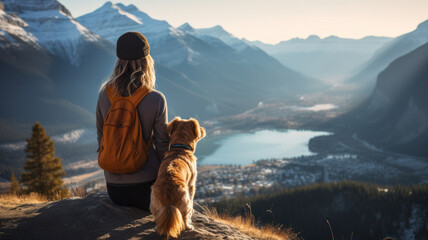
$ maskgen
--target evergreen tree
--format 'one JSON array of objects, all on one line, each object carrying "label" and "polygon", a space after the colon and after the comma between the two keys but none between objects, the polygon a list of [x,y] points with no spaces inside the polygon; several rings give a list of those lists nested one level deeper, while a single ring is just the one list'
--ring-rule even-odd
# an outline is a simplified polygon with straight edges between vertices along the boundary
[{"label": "evergreen tree", "polygon": [[9,188],[9,193],[16,194],[20,192],[20,187],[19,183],[16,178],[14,172],[12,172],[11,177],[11,184]]},{"label": "evergreen tree", "polygon": [[59,158],[55,156],[54,142],[50,140],[50,136],[47,136],[44,129],[40,123],[36,122],[32,129],[32,137],[26,140],[27,144],[25,151],[27,154],[27,160],[24,165],[25,172],[22,173],[21,181],[26,188],[26,192],[36,192],[45,195],[51,195],[62,190],[63,182],[62,178],[65,174],[63,167]]}]

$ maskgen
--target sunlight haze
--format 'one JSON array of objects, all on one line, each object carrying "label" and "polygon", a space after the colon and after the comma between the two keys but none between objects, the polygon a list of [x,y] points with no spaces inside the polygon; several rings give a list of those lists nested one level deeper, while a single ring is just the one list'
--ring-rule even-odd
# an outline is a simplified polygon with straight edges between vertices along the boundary
[{"label": "sunlight haze", "polygon": [[[395,37],[414,30],[418,24],[428,19],[428,0],[414,0],[410,1],[398,0],[362,0],[358,1],[326,0],[322,1],[316,0],[288,1],[278,0],[263,1],[255,0],[228,0],[206,1],[184,0],[180,1],[166,0],[120,0],[113,3],[133,4],[154,18],[167,21],[176,28],[187,21],[195,28],[204,28],[219,25],[239,38],[245,38],[249,40],[258,40],[268,43],[274,43],[296,37],[305,38],[314,33],[322,38],[332,35],[347,38],[360,38],[371,35]],[[91,12],[107,1],[101,0],[62,0],[61,2],[71,11],[74,17]]]}]

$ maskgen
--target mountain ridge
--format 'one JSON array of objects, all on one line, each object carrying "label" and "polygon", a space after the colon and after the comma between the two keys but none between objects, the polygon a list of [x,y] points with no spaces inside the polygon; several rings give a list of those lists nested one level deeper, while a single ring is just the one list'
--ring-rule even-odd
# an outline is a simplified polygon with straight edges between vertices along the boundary
[{"label": "mountain ridge", "polygon": [[327,128],[335,126],[339,135],[345,135],[365,144],[374,146],[377,151],[382,151],[426,158],[428,154],[425,146],[428,139],[428,100],[427,96],[424,92],[428,87],[428,46],[428,42],[414,50],[398,58],[388,65],[378,76],[377,82],[375,88],[366,99],[354,109],[335,119],[326,124]]},{"label": "mountain ridge", "polygon": [[[55,0],[38,0],[34,2],[30,2],[22,0],[4,0],[5,7],[6,11],[14,12],[29,25],[26,30],[32,34],[42,46],[52,54],[63,58],[71,62],[72,65],[79,66],[82,54],[81,49],[88,44],[96,44],[106,48],[105,42],[97,35],[91,32],[75,20],[70,13],[62,4]],[[63,34],[58,34],[59,31]]]},{"label": "mountain ridge", "polygon": [[345,81],[358,85],[361,91],[370,91],[374,88],[378,74],[382,71],[392,62],[399,57],[406,54],[428,42],[428,19],[418,25],[415,30],[402,35],[387,43],[377,50],[369,60],[357,69],[356,73]]},{"label": "mountain ridge", "polygon": [[357,129],[358,136],[378,146],[391,151],[398,151],[413,155],[428,157],[428,152],[425,148],[424,145],[428,139],[428,99],[423,91],[428,89],[428,71],[426,66],[428,66],[428,43],[427,43],[410,52],[400,57],[395,60],[383,71],[379,74],[377,83],[374,91],[368,102],[362,105],[362,110],[357,111],[357,116],[356,120],[360,123]]},{"label": "mountain ridge", "polygon": [[306,39],[300,38],[294,38],[274,44],[266,44],[260,41],[252,41],[244,40],[249,44],[257,46],[276,58],[285,65],[311,76],[317,76],[320,78],[342,78],[353,73],[353,71],[370,58],[373,53],[380,47],[392,39],[385,37],[375,37],[369,36],[359,39],[341,38],[333,35],[325,38],[321,38],[316,35],[310,35]]}]

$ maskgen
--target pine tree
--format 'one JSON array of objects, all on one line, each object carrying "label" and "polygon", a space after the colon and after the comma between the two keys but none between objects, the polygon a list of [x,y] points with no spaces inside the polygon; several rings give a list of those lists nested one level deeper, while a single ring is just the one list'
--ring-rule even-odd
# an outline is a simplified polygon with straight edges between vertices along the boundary
[{"label": "pine tree", "polygon": [[62,178],[65,174],[63,167],[59,158],[55,156],[54,142],[50,140],[41,124],[36,122],[32,129],[32,137],[26,140],[27,144],[25,151],[27,154],[27,160],[24,165],[25,172],[22,173],[21,181],[26,188],[26,192],[36,192],[43,195],[52,195],[57,192],[61,191],[63,184]]},{"label": "pine tree", "polygon": [[16,178],[14,173],[12,171],[11,178],[11,184],[9,188],[9,193],[16,194],[20,193],[20,187],[19,183]]}]

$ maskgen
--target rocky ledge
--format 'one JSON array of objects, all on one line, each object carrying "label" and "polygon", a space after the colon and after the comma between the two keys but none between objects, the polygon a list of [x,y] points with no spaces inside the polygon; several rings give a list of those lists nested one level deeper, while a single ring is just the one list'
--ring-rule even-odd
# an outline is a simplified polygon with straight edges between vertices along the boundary
[{"label": "rocky ledge", "polygon": [[[91,195],[85,198],[75,198],[52,202],[36,204],[28,204],[12,207],[0,206],[0,240],[12,239],[16,240],[21,239],[61,239],[65,240],[70,239],[165,239],[167,238],[157,235],[155,228],[154,218],[150,213],[134,208],[117,206],[110,199],[106,193]],[[195,230],[187,230],[181,233],[180,239],[205,239],[209,240],[218,239],[252,239],[239,231],[225,224],[217,222],[210,218],[196,211],[193,218]]]}]

